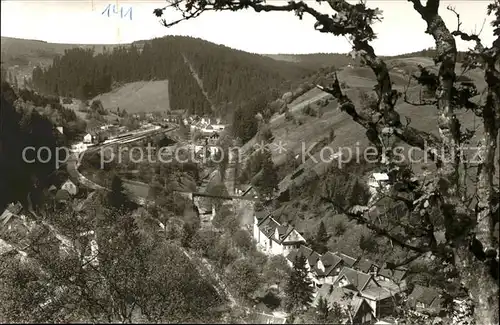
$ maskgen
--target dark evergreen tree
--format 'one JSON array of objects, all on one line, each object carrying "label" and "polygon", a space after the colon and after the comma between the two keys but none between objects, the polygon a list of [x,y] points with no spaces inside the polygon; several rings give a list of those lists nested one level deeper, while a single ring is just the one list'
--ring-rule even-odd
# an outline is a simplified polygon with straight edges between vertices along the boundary
[{"label": "dark evergreen tree", "polygon": [[254,181],[254,185],[258,190],[260,194],[268,196],[273,194],[274,190],[278,188],[279,181],[276,169],[272,161],[271,154],[267,151],[262,152],[262,157],[261,170],[260,175],[257,175],[257,179]]},{"label": "dark evergreen tree", "polygon": [[312,301],[313,297],[313,289],[311,280],[308,277],[308,271],[306,265],[307,261],[306,257],[302,255],[298,255],[295,260],[293,268],[287,285],[285,289],[286,300],[285,301],[285,307],[288,312],[295,313],[299,313],[306,309]]},{"label": "dark evergreen tree", "polygon": [[124,210],[130,207],[130,201],[125,191],[121,178],[115,175],[112,180],[110,193],[108,195],[108,201],[110,206],[118,210]]},{"label": "dark evergreen tree", "polygon": [[316,308],[317,310],[317,319],[319,323],[326,323],[328,322],[329,314],[331,310],[329,306],[328,307],[328,302],[324,297],[320,297]]},{"label": "dark evergreen tree", "polygon": [[327,243],[328,245],[329,236],[326,230],[325,224],[322,220],[319,225],[317,233],[312,246],[313,246],[312,249],[317,252],[317,253],[322,254],[326,253],[328,250]]}]

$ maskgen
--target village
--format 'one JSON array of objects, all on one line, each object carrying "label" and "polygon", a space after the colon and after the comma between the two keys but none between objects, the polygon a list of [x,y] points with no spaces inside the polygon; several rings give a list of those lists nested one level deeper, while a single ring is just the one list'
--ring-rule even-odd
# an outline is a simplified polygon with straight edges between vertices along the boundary
[{"label": "village", "polygon": [[[397,308],[404,302],[424,314],[430,313],[437,314],[441,311],[443,300],[436,288],[417,286],[408,287],[406,279],[409,271],[403,267],[392,267],[386,263],[380,265],[361,256],[350,256],[339,251],[320,254],[311,249],[303,235],[290,224],[280,224],[273,215],[265,210],[254,212],[252,225],[246,228],[251,234],[257,249],[268,256],[279,255],[284,256],[292,269],[298,256],[304,257],[307,261],[308,277],[314,290],[314,298],[310,307],[317,307],[322,299],[332,308],[337,305],[342,307],[350,317],[343,321],[354,324],[396,325],[403,324],[395,316]],[[93,146],[115,139],[149,130],[155,127],[163,126],[167,123],[183,123],[189,130],[190,136],[187,144],[200,154],[205,147],[217,149],[217,143],[226,126],[217,120],[192,116],[183,119],[170,117],[158,119],[151,115],[142,120],[139,129],[130,131],[126,127],[112,124],[101,125],[98,129],[91,130],[83,136],[82,141],[72,145],[72,152],[82,152]],[[56,203],[61,205],[65,204],[73,197],[79,195],[83,198],[87,195],[85,191],[80,195],[78,186],[69,179],[57,187],[53,185],[48,189]],[[286,323],[286,314],[269,308],[262,303],[256,306],[261,322],[272,323]],[[86,238],[87,246],[85,257],[94,266],[97,262],[98,248],[93,232],[81,233],[81,238]],[[259,196],[251,186],[234,188],[234,184],[228,187],[230,195],[246,200],[255,200]],[[385,173],[373,173],[368,182],[372,196],[376,196],[379,190],[387,187],[384,183],[389,179]],[[17,216],[21,220],[27,219],[21,213],[21,205],[10,205],[0,217],[9,228],[17,225],[8,221]],[[214,206],[207,212],[209,220],[214,218],[216,212]],[[64,133],[63,127],[57,127],[58,132]],[[199,201],[195,200],[190,193],[195,205],[200,205]]]},{"label": "village", "polygon": [[[272,214],[265,211],[259,211],[254,215],[253,232],[253,238],[259,250],[268,255],[281,255],[285,257],[291,268],[299,255],[307,259],[306,265],[309,278],[315,291],[311,307],[317,307],[321,299],[325,300],[331,309],[336,305],[344,309],[349,316],[343,323],[386,325],[409,324],[395,317],[397,306],[404,301],[412,307],[419,314],[439,314],[443,305],[443,299],[436,288],[415,285],[410,292],[406,279],[409,270],[403,267],[392,268],[389,264],[379,265],[361,256],[354,257],[340,252],[327,252],[321,255],[309,248],[305,239],[292,225],[281,224],[274,219]],[[261,310],[269,322],[276,323],[284,323],[285,319],[281,313],[274,312],[261,304]],[[461,305],[462,301],[456,300],[456,304]]]}]

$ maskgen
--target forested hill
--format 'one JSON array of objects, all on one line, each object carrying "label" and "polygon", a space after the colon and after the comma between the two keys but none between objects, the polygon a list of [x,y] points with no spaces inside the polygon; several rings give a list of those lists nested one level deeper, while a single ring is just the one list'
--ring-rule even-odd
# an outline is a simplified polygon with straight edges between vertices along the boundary
[{"label": "forested hill", "polygon": [[[236,106],[255,95],[269,92],[274,89],[287,87],[287,81],[294,81],[311,74],[314,70],[289,62],[280,62],[264,56],[243,52],[195,38],[176,36],[168,37],[138,42],[126,47],[115,48],[96,54],[92,49],[78,48],[66,50],[63,55],[55,58],[52,65],[45,69],[37,67],[33,70],[32,82],[35,89],[46,94],[87,99],[109,91],[117,84],[143,80],[169,80],[170,107],[175,110],[184,108],[190,113],[202,115],[211,113],[211,108],[200,86],[206,91],[211,101],[220,106],[227,104]],[[201,81],[201,86],[193,75],[191,67]]]}]

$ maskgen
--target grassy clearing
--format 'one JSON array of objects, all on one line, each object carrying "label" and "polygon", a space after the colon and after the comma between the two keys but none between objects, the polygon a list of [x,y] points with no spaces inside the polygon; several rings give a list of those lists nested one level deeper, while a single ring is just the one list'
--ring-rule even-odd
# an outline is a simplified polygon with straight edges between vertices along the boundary
[{"label": "grassy clearing", "polygon": [[170,110],[169,93],[168,80],[163,80],[159,81],[141,81],[128,83],[107,93],[99,95],[93,100],[100,99],[105,109],[111,110],[115,111],[118,106],[120,110],[125,109],[128,113],[149,112],[159,111],[164,112]]}]

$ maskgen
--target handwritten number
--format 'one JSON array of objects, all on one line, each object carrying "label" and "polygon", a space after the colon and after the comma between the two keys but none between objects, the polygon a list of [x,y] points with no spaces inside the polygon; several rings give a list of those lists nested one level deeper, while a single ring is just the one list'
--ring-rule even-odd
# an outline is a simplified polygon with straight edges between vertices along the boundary
[{"label": "handwritten number", "polygon": [[123,13],[123,6],[121,9],[121,18],[123,18],[127,16],[128,13],[129,15],[130,20],[132,20],[132,7],[129,7],[127,13],[126,11],[124,15]]},{"label": "handwritten number", "polygon": [[124,14],[124,8],[122,7],[120,7],[120,11],[118,11],[118,6],[109,4],[108,5],[101,14],[104,15],[107,13],[107,16],[110,17],[111,5],[112,7],[112,12],[113,14],[117,14],[120,12],[121,19],[122,18],[126,18],[128,14],[130,20],[132,20],[132,7],[129,7],[127,11]]},{"label": "handwritten number", "polygon": [[110,3],[104,10],[102,13],[103,16],[106,11],[107,11],[107,15],[109,18],[110,12],[110,5],[111,7]]}]

